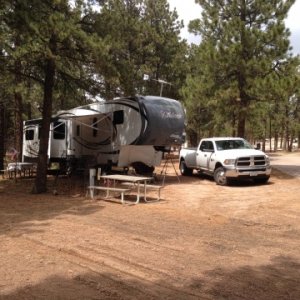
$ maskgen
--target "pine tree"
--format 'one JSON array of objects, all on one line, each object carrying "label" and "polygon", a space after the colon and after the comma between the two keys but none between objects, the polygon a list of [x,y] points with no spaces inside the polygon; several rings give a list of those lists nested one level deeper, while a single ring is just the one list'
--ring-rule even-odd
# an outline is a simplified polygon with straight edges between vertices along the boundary
[{"label": "pine tree", "polygon": [[[96,24],[96,29],[98,33],[111,47],[109,51],[110,57],[108,67],[103,75],[105,80],[106,92],[105,98],[110,98],[119,95],[133,95],[139,93],[160,94],[160,84],[154,80],[162,79],[173,84],[172,88],[165,90],[168,95],[178,96],[178,86],[186,74],[184,67],[185,56],[186,52],[186,43],[180,40],[180,31],[182,24],[178,19],[178,13],[170,11],[169,6],[166,0],[131,0],[127,1],[119,0],[110,0],[106,1],[102,1],[102,6]],[[146,82],[142,80],[145,73],[150,76],[150,81]]]},{"label": "pine tree", "polygon": [[206,52],[199,55],[206,60],[201,59],[198,67],[202,69],[205,64],[205,72],[203,71],[200,77],[193,79],[205,85],[207,76],[213,83],[213,95],[209,95],[216,100],[219,107],[227,107],[228,115],[234,112],[236,119],[237,136],[245,137],[247,116],[252,103],[260,100],[261,96],[256,89],[258,82],[269,74],[276,71],[289,57],[289,30],[285,28],[284,21],[290,8],[295,1],[291,0],[284,1],[278,0],[269,2],[258,0],[238,0],[234,1],[222,0],[196,0],[196,3],[200,4],[203,10],[201,19],[195,20],[190,23],[190,31],[201,34],[202,44],[199,48]]},{"label": "pine tree", "polygon": [[[41,85],[43,99],[41,104],[42,120],[37,172],[33,192],[38,193],[45,192],[47,188],[47,155],[50,124],[55,96],[59,93],[59,83],[70,84],[80,90],[85,88],[91,92],[93,87],[102,84],[90,79],[94,73],[93,67],[96,63],[100,64],[104,59],[106,48],[97,35],[93,33],[89,9],[85,7],[81,1],[75,1],[75,7],[71,7],[68,0],[55,1],[23,0],[16,0],[12,2],[6,1],[4,6],[1,6],[1,13],[6,17],[1,24],[5,37],[2,44],[6,69],[20,78],[33,80]],[[22,37],[22,42],[14,43],[13,36]],[[21,68],[14,67],[21,62]],[[92,87],[88,87],[89,83],[93,83]],[[13,24],[9,20],[14,20]]]}]

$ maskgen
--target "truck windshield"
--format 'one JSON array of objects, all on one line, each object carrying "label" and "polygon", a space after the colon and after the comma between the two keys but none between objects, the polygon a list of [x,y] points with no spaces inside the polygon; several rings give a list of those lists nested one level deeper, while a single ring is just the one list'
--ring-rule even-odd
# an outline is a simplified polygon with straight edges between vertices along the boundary
[{"label": "truck windshield", "polygon": [[240,149],[253,149],[252,145],[246,141],[244,140],[236,139],[238,140],[222,140],[216,141],[216,144],[217,150],[221,151],[223,150]]}]

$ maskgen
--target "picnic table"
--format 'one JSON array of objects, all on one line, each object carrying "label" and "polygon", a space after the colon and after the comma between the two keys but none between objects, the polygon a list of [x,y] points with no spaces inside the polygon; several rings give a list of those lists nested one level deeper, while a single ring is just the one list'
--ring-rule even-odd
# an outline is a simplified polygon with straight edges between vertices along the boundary
[{"label": "picnic table", "polygon": [[35,163],[23,162],[11,162],[13,163],[8,163],[7,168],[7,170],[9,178],[13,178],[13,174],[19,174],[21,178],[22,177],[26,177],[26,175],[31,176],[32,176],[36,165]]},{"label": "picnic table", "polygon": [[[135,204],[138,204],[142,195],[146,203],[147,201],[147,189],[158,189],[159,193],[158,201],[160,197],[160,190],[163,186],[156,186],[147,184],[153,180],[153,177],[148,177],[131,175],[115,174],[109,175],[102,175],[101,178],[106,180],[106,182],[111,182],[111,184],[103,186],[89,186],[92,196],[92,198],[94,194],[94,190],[106,190],[108,196],[110,191],[117,192],[121,193],[121,201],[123,205],[125,203],[124,198],[124,193],[131,191],[132,187],[136,189],[136,200]],[[126,186],[130,188],[124,188],[116,187],[117,182]]]}]

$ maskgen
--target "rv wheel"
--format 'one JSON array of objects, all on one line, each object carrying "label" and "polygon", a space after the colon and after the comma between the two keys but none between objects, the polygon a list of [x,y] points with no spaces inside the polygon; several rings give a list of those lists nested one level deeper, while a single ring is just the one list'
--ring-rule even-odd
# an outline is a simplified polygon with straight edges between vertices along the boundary
[{"label": "rv wheel", "polygon": [[152,175],[155,168],[153,166],[149,166],[147,165],[142,162],[135,162],[131,164],[133,165],[132,166],[137,174],[144,175]]}]

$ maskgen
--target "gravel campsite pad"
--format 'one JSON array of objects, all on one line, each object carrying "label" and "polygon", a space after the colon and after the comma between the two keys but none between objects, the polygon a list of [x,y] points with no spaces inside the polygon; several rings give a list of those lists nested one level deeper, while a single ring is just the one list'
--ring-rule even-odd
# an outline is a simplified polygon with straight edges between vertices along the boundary
[{"label": "gravel campsite pad", "polygon": [[[0,299],[195,299],[300,299],[300,179],[274,170],[269,183],[265,185],[255,185],[248,181],[228,187],[217,186],[211,178],[195,174],[189,177],[176,176],[174,169],[170,167],[165,174],[156,173],[158,182],[165,175],[165,186],[162,191],[162,201],[135,205],[121,205],[119,201],[92,200],[86,197],[82,178],[59,178],[54,193],[53,178],[49,177],[49,190],[48,194],[30,195],[33,179],[0,180]],[[148,196],[155,198],[156,192],[152,190]]]}]

